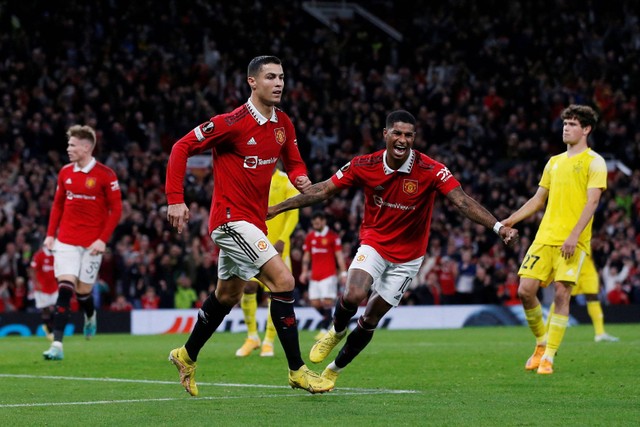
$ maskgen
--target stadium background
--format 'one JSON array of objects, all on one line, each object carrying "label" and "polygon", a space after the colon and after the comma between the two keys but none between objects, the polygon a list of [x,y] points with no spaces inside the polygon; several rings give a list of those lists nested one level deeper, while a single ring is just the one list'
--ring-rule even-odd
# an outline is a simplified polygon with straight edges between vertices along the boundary
[{"label": "stadium background", "polygon": [[[192,215],[187,233],[172,233],[165,219],[164,174],[171,143],[196,125],[245,101],[249,94],[245,81],[247,60],[259,54],[274,54],[283,59],[287,85],[282,106],[295,122],[299,145],[313,181],[325,179],[354,155],[378,149],[386,112],[399,107],[409,110],[419,119],[416,148],[447,164],[468,192],[501,219],[535,193],[540,172],[549,156],[562,151],[559,112],[570,103],[588,103],[598,110],[602,118],[591,140],[592,147],[606,157],[610,168],[609,185],[594,219],[593,255],[599,269],[631,267],[621,287],[633,305],[640,303],[640,221],[640,132],[638,116],[640,29],[638,13],[630,0],[615,3],[492,1],[413,2],[411,7],[396,7],[393,1],[356,2],[403,35],[400,41],[358,14],[333,20],[337,33],[304,10],[302,2],[162,2],[65,2],[64,7],[29,0],[0,3],[0,163],[0,294],[4,311],[30,312],[27,265],[31,256],[43,241],[58,169],[67,161],[65,130],[73,123],[87,123],[99,131],[97,158],[116,170],[123,190],[124,212],[100,271],[100,301],[105,311],[119,293],[137,307],[146,287],[155,288],[163,308],[174,307],[174,293],[187,286],[205,294],[215,280],[216,252],[205,232],[212,184],[205,165],[193,163],[185,188]],[[518,226],[523,239],[515,250],[505,249],[492,233],[465,221],[444,199],[435,208],[430,249],[441,286],[452,283],[450,269],[469,250],[477,267],[489,273],[489,285],[470,295],[452,295],[455,303],[513,305],[518,264],[536,230],[540,215]],[[324,206],[343,239],[348,256],[356,245],[361,212],[361,192],[345,192]],[[419,277],[404,304],[435,304],[442,300],[425,276]],[[293,256],[298,256],[312,210],[303,209],[300,224],[292,240]],[[608,306],[605,313],[608,321],[621,311],[637,317],[638,309]],[[28,286],[20,289],[20,276]]]}]

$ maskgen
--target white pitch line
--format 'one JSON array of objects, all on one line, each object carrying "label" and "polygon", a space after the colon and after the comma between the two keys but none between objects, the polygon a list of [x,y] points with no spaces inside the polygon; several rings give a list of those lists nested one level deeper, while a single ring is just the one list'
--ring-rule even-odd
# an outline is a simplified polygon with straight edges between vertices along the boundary
[{"label": "white pitch line", "polygon": [[[77,406],[113,404],[132,403],[156,402],[177,401],[188,401],[193,402],[204,401],[255,398],[271,398],[316,396],[310,394],[306,395],[298,393],[290,393],[288,394],[280,394],[276,395],[272,394],[245,396],[215,396],[191,398],[187,397],[177,398],[159,398],[137,399],[115,400],[82,401],[74,402],[49,402],[33,403],[11,404],[0,404],[0,409],[10,408],[33,407]],[[360,396],[367,395],[386,394],[379,391],[371,391],[367,392],[354,392],[340,393],[339,396],[356,395]]]},{"label": "white pitch line", "polygon": [[[128,383],[166,384],[175,385],[177,381],[148,380],[140,379],[112,378],[71,377],[67,376],[56,376],[20,374],[0,374],[0,378],[46,379],[57,380],[84,381],[105,382]],[[216,383],[198,382],[198,385],[203,385],[221,387],[259,388],[288,389],[290,386],[284,386],[260,384],[223,383]],[[416,390],[404,390],[382,389],[346,388],[340,387],[340,390],[346,390],[356,392],[371,392],[393,394],[405,394],[420,393]]]},{"label": "white pitch line", "polygon": [[[138,399],[112,400],[105,400],[78,402],[53,402],[6,404],[0,404],[0,409],[8,408],[31,407],[67,406],[130,403],[157,402],[183,400],[192,400],[184,397],[182,398],[160,398]],[[0,374],[0,378],[43,379],[77,381],[111,382],[118,383],[166,384],[177,385],[176,381],[146,380],[142,380],[118,378],[95,378],[79,377],[57,376],[44,376],[21,374]],[[415,390],[368,389],[354,388],[340,388],[338,392],[339,396],[352,395],[400,394],[414,394],[420,392]],[[282,386],[259,384],[210,383],[203,382],[199,382],[198,385],[221,387],[256,388],[279,389],[286,389],[286,386]],[[200,397],[193,399],[194,402],[200,400],[220,400],[262,397],[262,398],[279,397],[296,397],[305,396],[298,393],[297,394],[249,396],[222,396]]]}]

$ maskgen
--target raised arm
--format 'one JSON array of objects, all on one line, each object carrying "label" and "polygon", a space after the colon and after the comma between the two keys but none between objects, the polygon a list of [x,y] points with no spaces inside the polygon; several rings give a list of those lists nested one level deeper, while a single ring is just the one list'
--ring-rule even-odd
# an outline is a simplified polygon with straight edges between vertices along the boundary
[{"label": "raised arm", "polygon": [[269,206],[267,219],[273,218],[281,213],[289,210],[312,205],[329,198],[341,190],[335,185],[331,179],[327,179],[327,180],[314,184],[304,193],[288,199],[274,206]]}]

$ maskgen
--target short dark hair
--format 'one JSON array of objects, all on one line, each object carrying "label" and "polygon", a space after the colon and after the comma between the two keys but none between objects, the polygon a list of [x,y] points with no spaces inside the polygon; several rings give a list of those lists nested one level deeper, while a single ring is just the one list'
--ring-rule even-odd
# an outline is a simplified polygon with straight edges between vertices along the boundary
[{"label": "short dark hair", "polygon": [[594,109],[586,105],[571,104],[561,112],[561,116],[562,120],[569,119],[576,119],[580,124],[583,128],[590,126],[593,130],[598,120],[598,115]]},{"label": "short dark hair", "polygon": [[319,218],[326,219],[326,215],[324,211],[320,210],[316,210],[315,212],[314,210],[311,216],[311,219]]},{"label": "short dark hair", "polygon": [[252,77],[256,77],[259,73],[264,64],[276,64],[281,65],[282,63],[278,57],[269,55],[264,55],[262,56],[257,56],[251,60],[248,66],[247,75]]},{"label": "short dark hair", "polygon": [[387,115],[386,121],[386,128],[391,128],[397,122],[408,123],[415,126],[416,122],[415,118],[412,114],[405,110],[396,110]]}]

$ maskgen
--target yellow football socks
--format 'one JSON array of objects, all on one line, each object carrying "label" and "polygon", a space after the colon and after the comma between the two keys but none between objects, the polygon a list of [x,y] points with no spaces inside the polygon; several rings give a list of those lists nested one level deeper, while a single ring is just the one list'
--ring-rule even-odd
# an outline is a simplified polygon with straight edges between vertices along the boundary
[{"label": "yellow football socks", "polygon": [[271,301],[269,298],[268,306],[268,310],[266,327],[264,341],[269,343],[273,343],[276,337],[277,333],[276,329],[273,323],[270,312],[271,305]]},{"label": "yellow football socks", "polygon": [[568,324],[569,317],[553,313],[551,316],[548,335],[547,345],[543,357],[549,358],[552,361],[561,343]]},{"label": "yellow football socks", "polygon": [[258,334],[256,318],[257,306],[257,294],[246,294],[246,293],[242,296],[241,303],[241,307],[244,315],[244,319],[247,327],[248,336],[250,337],[257,336]]},{"label": "yellow football socks", "polygon": [[599,301],[587,301],[587,310],[593,324],[595,332],[595,335],[601,335],[605,333],[604,326],[604,318],[602,309],[601,305]]},{"label": "yellow football socks", "polygon": [[545,328],[548,333],[550,322],[551,316],[552,316],[555,310],[555,303],[552,303],[549,309],[548,315],[545,322]]},{"label": "yellow football socks", "polygon": [[536,338],[536,342],[538,345],[546,343],[547,337],[545,324],[543,318],[542,308],[540,304],[532,309],[525,309],[525,316],[529,326],[531,330]]}]

